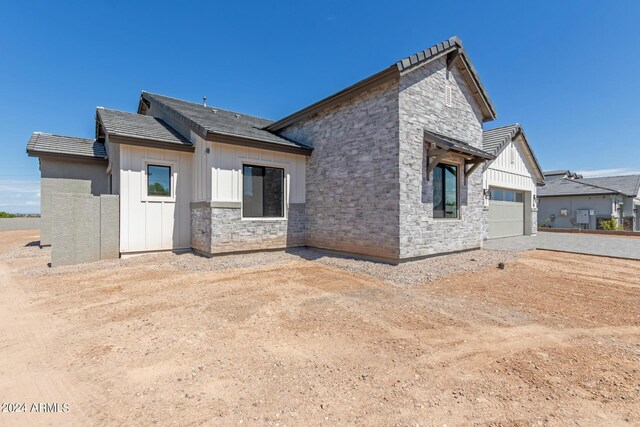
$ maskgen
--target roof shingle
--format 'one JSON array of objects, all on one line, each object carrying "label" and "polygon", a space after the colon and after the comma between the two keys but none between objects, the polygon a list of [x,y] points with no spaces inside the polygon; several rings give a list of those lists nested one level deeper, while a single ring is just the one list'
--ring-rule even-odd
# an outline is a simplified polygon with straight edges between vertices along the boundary
[{"label": "roof shingle", "polygon": [[186,138],[162,120],[154,117],[97,107],[97,116],[105,131],[110,136],[117,136],[148,140],[182,146],[192,146],[192,143]]},{"label": "roof shingle", "polygon": [[484,131],[483,134],[483,149],[491,154],[496,155],[503,145],[511,141],[512,139],[520,129],[520,125],[516,123],[511,125],[496,128]]},{"label": "roof shingle", "polygon": [[157,102],[167,107],[181,115],[206,132],[239,137],[284,146],[300,148],[311,148],[305,145],[292,141],[263,129],[273,122],[270,120],[209,106],[199,104],[147,92],[142,92],[142,98],[152,103]]},{"label": "roof shingle", "polygon": [[578,181],[588,184],[606,188],[616,191],[627,196],[634,197],[638,196],[640,189],[640,175],[629,175],[625,176],[614,176],[610,177],[588,178],[581,179]]},{"label": "roof shingle", "polygon": [[27,153],[32,156],[47,155],[59,155],[77,157],[91,159],[107,159],[107,153],[104,144],[94,139],[90,139],[52,134],[48,133],[34,132],[27,143]]},{"label": "roof shingle", "polygon": [[575,179],[561,178],[547,182],[545,186],[538,189],[538,194],[540,197],[580,195],[611,194],[617,194],[617,191],[588,184]]},{"label": "roof shingle", "polygon": [[545,176],[535,155],[530,145],[522,127],[518,122],[514,124],[483,131],[483,149],[497,157],[503,148],[517,136],[520,132],[522,134],[525,147],[528,151],[539,176],[538,179],[538,183],[541,184],[545,182]]}]

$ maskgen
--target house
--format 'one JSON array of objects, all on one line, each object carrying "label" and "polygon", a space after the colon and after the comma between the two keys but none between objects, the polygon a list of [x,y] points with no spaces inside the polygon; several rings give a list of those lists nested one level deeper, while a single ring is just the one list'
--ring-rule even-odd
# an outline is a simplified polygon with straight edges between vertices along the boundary
[{"label": "house", "polygon": [[[257,117],[142,91],[136,114],[102,108],[96,110],[96,140],[75,143],[64,149],[29,142],[27,153],[40,158],[41,168],[54,155],[73,165],[90,146],[94,149],[92,173],[100,175],[99,181],[108,183],[108,192],[119,196],[119,242],[121,255],[158,250],[192,250],[204,255],[304,246],[353,253],[393,263],[429,255],[480,248],[486,233],[487,216],[481,170],[485,161],[495,159],[513,145],[537,183],[535,161],[521,129],[492,154],[483,149],[483,124],[496,118],[495,110],[460,40],[454,37],[409,57],[345,89],[275,122]],[[526,192],[528,200],[534,196],[530,185],[514,182],[503,188]],[[62,181],[48,191],[67,191]],[[486,184],[493,188],[495,182],[488,178]],[[68,166],[69,179],[76,179]]]},{"label": "house", "polygon": [[541,226],[556,228],[565,228],[600,229],[600,221],[613,219],[627,231],[640,231],[640,175],[619,176],[595,178],[582,178],[578,175],[569,173],[567,176],[549,181],[545,187],[539,190],[539,203],[538,220]]},{"label": "house", "polygon": [[485,197],[485,205],[488,211],[487,238],[496,238],[521,235],[531,235],[537,232],[537,208],[536,203],[538,186],[544,185],[545,178],[538,162],[528,142],[521,125],[516,123],[512,125],[500,127],[485,131],[483,135],[483,149],[497,158],[485,163],[483,174],[483,186]]},{"label": "house", "polygon": [[553,170],[549,171],[544,171],[543,173],[546,181],[550,181],[563,178],[574,179],[582,179],[583,177],[582,175],[572,172],[569,170]]}]

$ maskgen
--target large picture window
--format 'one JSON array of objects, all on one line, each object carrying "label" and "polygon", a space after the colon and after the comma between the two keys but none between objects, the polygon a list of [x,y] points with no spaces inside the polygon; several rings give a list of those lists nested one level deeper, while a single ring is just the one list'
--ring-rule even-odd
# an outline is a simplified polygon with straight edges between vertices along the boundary
[{"label": "large picture window", "polygon": [[457,183],[458,175],[458,166],[441,163],[433,169],[433,218],[458,218],[458,187]]},{"label": "large picture window", "polygon": [[171,197],[171,166],[155,165],[147,164],[147,196],[162,196]]},{"label": "large picture window", "polygon": [[262,217],[273,218],[280,218],[284,217],[284,202],[285,198],[284,169],[260,166],[247,165],[243,165],[243,217],[252,218],[258,218]]}]

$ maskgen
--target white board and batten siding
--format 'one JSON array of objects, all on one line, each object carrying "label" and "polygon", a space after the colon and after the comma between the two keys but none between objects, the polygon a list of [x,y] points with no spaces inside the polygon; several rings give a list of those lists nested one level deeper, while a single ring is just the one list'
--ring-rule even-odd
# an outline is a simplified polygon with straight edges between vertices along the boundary
[{"label": "white board and batten siding", "polygon": [[[536,234],[535,217],[535,198],[537,191],[536,173],[528,159],[525,152],[525,143],[520,135],[516,141],[512,141],[500,152],[498,156],[483,173],[483,188],[491,191],[492,199],[485,198],[485,204],[488,208],[488,231],[487,238],[496,238],[523,235]],[[522,194],[522,199],[508,201],[494,200],[493,196],[498,194],[498,189],[507,190]]]},{"label": "white board and batten siding", "polygon": [[242,202],[242,164],[283,168],[285,172],[287,197],[287,203],[305,203],[306,156],[281,152],[213,142],[211,152],[207,157],[211,179],[211,200],[215,202]]},{"label": "white board and batten siding", "polygon": [[[497,187],[528,192],[531,199],[536,195],[536,182],[535,173],[527,161],[522,146],[511,141],[483,173],[483,188]],[[533,199],[528,202],[533,203]]]},{"label": "white board and batten siding", "polygon": [[[190,205],[192,194],[193,166],[193,153],[140,147],[121,144],[119,153],[120,169],[120,243],[121,253],[165,250],[186,249],[190,248]],[[171,165],[171,185],[172,197],[147,197],[147,185],[146,164]]]}]

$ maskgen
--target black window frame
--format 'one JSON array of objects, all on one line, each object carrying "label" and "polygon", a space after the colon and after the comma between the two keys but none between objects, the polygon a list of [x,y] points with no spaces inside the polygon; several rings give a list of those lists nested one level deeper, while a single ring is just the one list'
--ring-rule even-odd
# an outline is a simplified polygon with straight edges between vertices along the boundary
[{"label": "black window frame", "polygon": [[[242,163],[242,219],[286,219],[286,172],[284,168],[280,167],[249,163]],[[280,187],[281,199],[279,208],[280,210],[280,215],[264,215],[268,211],[267,206],[267,199],[265,196],[265,180],[262,181],[262,215],[247,214],[247,207],[248,205],[245,199],[246,185],[246,176],[245,169],[247,168],[258,169],[262,170],[262,177],[266,176],[267,169],[273,171],[279,171],[281,180]]]},{"label": "black window frame", "polygon": [[[147,197],[170,198],[172,198],[172,166],[170,165],[161,164],[147,163],[146,166],[146,174],[147,182],[146,189]],[[150,178],[151,176],[150,167],[161,168],[168,169],[168,194],[150,194]]]},{"label": "black window frame", "polygon": [[[452,163],[440,162],[434,167],[432,174],[432,181],[433,185],[432,192],[432,214],[434,219],[445,220],[455,220],[460,219],[460,182],[459,175],[460,167],[458,164]],[[452,174],[455,176],[455,216],[447,217],[446,208],[446,190],[447,180],[446,167],[455,168],[455,173]],[[439,170],[442,170],[442,181],[441,185],[443,210],[436,209],[435,201],[436,181],[436,173],[439,173]],[[436,214],[442,211],[442,217]]]}]

